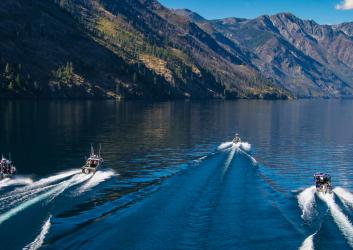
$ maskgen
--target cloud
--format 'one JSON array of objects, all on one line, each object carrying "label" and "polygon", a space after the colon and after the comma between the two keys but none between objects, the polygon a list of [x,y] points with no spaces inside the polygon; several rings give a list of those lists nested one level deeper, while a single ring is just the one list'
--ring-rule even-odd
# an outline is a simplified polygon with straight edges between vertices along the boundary
[{"label": "cloud", "polygon": [[336,9],[339,10],[348,10],[353,9],[353,0],[343,0],[343,2],[337,5],[336,4]]}]

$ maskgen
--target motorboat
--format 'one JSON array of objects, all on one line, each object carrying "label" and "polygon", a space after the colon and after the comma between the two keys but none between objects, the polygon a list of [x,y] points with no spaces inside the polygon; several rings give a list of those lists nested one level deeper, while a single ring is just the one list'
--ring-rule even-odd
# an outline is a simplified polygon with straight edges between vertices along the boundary
[{"label": "motorboat", "polygon": [[13,176],[15,174],[16,174],[17,169],[16,168],[13,164],[11,160],[11,158],[9,155],[9,159],[6,159],[2,154],[2,157],[0,163],[0,179]]},{"label": "motorboat", "polygon": [[241,139],[238,133],[236,133],[234,139],[233,138],[233,143],[236,144],[241,143]]},{"label": "motorboat", "polygon": [[96,154],[92,145],[91,144],[91,149],[90,156],[86,159],[86,163],[85,164],[82,168],[82,173],[87,174],[95,173],[97,170],[102,164],[104,160],[103,159],[101,156],[101,146],[100,146],[98,154]]},{"label": "motorboat", "polygon": [[331,176],[327,174],[323,173],[316,173],[314,176],[314,180],[317,192],[326,193],[332,193]]},{"label": "motorboat", "polygon": [[245,152],[250,153],[251,151],[251,144],[247,143],[248,142],[243,142],[238,133],[236,133],[234,139],[232,140],[233,146],[244,151]]}]

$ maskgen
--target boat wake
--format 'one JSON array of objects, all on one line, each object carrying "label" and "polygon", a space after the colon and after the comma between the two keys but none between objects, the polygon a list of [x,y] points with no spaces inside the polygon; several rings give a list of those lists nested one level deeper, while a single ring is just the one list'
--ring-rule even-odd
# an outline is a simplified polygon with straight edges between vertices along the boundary
[{"label": "boat wake", "polygon": [[253,165],[256,166],[258,166],[258,163],[256,159],[252,156],[243,150],[239,148],[239,151],[245,155],[251,160]]},{"label": "boat wake", "polygon": [[23,248],[23,250],[35,250],[40,248],[43,244],[45,238],[50,229],[51,225],[51,216],[49,216],[49,217],[45,223],[43,225],[40,233],[35,239],[35,240]]},{"label": "boat wake", "polygon": [[10,178],[6,178],[0,181],[0,189],[2,189],[9,186],[17,186],[28,185],[32,183],[33,183],[32,179],[28,178],[16,178],[12,179]]},{"label": "boat wake", "polygon": [[67,189],[71,187],[79,184],[86,181],[90,178],[92,177],[92,175],[78,174],[76,175],[75,175],[69,179],[61,182],[52,186],[48,191],[40,193],[38,196],[32,196],[26,200],[21,203],[19,202],[20,204],[12,208],[6,212],[1,214],[0,217],[0,224],[1,224],[17,214],[22,211],[33,205],[46,199],[50,199],[51,200],[58,196],[59,195]]},{"label": "boat wake", "polygon": [[314,236],[317,234],[315,233],[306,238],[300,247],[299,250],[314,250]]},{"label": "boat wake", "polygon": [[226,173],[232,161],[237,150],[237,148],[233,147],[231,150],[231,151],[225,163],[222,176],[224,176]]},{"label": "boat wake", "polygon": [[349,207],[353,208],[353,194],[343,188],[339,187],[338,187],[333,190],[333,191],[338,197],[346,206],[351,206]]},{"label": "boat wake", "polygon": [[35,182],[33,182],[23,187],[17,188],[5,195],[0,196],[0,209],[8,208],[17,203],[21,202],[30,198],[42,192],[54,187],[62,181],[77,174],[81,172],[78,170],[72,170],[64,172],[45,178],[41,179]]},{"label": "boat wake", "polygon": [[81,172],[79,169],[74,169],[68,171],[62,172],[52,176],[44,178],[32,183],[32,184],[25,187],[14,190],[13,192],[21,192],[33,189],[39,187],[46,186],[50,184],[55,183],[62,180],[72,176]]},{"label": "boat wake", "polygon": [[110,170],[108,171],[97,171],[91,179],[89,180],[79,188],[78,192],[79,194],[91,189],[96,186],[105,181],[111,178],[116,175],[114,171]]},{"label": "boat wake", "polygon": [[312,187],[307,188],[304,190],[297,196],[298,200],[299,207],[300,207],[302,211],[302,216],[301,214],[302,219],[306,220],[310,220],[312,217],[315,211],[315,196],[316,190],[315,186],[310,186]]},{"label": "boat wake", "polygon": [[28,191],[16,194],[14,194],[11,196],[7,196],[0,198],[0,210],[3,210],[8,209],[17,204],[23,201],[27,200],[35,195],[50,189],[51,188],[55,186],[56,185],[51,185],[49,186],[43,187]]},{"label": "boat wake", "polygon": [[335,202],[333,194],[323,194],[321,193],[317,196],[321,199],[326,203],[328,207],[335,222],[342,233],[345,237],[349,245],[353,248],[353,226],[347,216],[343,213],[339,207]]},{"label": "boat wake", "polygon": [[235,144],[232,142],[224,142],[218,146],[218,150],[223,150],[232,148],[231,154],[232,153],[234,148],[237,149],[238,152],[242,153],[248,157],[252,161],[253,165],[257,166],[258,164],[257,160],[248,153],[251,151],[251,144],[247,142],[240,142]]},{"label": "boat wake", "polygon": [[233,146],[233,142],[225,142],[221,144],[218,146],[218,149],[221,150],[227,149]]},{"label": "boat wake", "polygon": [[241,143],[237,143],[239,144],[239,149],[240,147],[243,151],[247,152],[250,152],[251,150],[251,144],[250,144],[247,142],[239,142]]},{"label": "boat wake", "polygon": [[221,143],[218,147],[219,150],[230,149],[228,148],[234,147],[242,149],[243,151],[250,152],[251,150],[251,144],[247,142],[240,142],[236,143],[230,142],[223,142],[225,143]]}]

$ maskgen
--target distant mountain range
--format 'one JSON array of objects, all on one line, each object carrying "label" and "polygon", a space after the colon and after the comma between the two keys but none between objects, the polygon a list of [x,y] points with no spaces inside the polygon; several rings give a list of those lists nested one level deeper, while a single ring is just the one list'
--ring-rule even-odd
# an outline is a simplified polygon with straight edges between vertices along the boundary
[{"label": "distant mountain range", "polygon": [[0,0],[0,97],[81,98],[95,98],[162,99],[191,98],[195,99],[218,98],[286,99],[291,98],[353,98],[353,23],[345,23],[338,25],[320,25],[310,20],[302,20],[289,13],[282,13],[271,16],[261,16],[255,19],[228,18],[217,20],[207,20],[192,11],[184,9],[180,10],[168,9],[155,0]]}]

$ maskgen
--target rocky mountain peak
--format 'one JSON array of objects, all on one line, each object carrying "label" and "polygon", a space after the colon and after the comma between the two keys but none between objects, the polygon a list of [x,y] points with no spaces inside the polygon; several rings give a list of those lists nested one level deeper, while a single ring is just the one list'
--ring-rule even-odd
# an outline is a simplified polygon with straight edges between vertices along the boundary
[{"label": "rocky mountain peak", "polygon": [[172,9],[172,11],[176,14],[180,16],[182,16],[186,18],[190,21],[195,22],[202,22],[207,20],[198,14],[188,9]]}]

